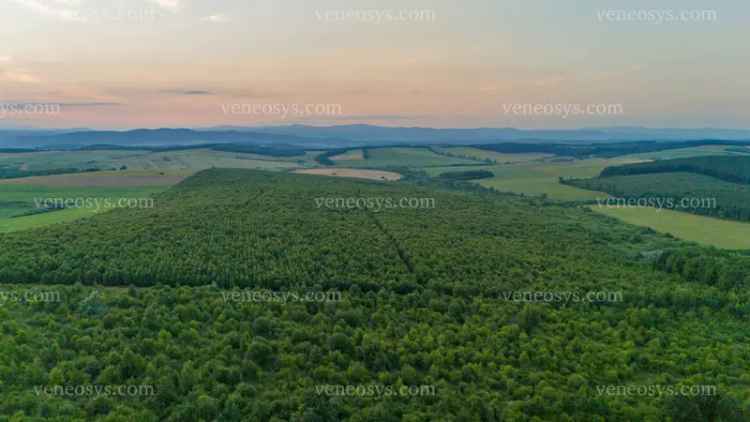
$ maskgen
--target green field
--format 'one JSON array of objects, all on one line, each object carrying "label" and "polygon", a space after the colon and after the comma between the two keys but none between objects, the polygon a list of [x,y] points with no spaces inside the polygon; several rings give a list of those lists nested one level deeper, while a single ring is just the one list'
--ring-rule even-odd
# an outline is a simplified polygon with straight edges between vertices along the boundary
[{"label": "green field", "polygon": [[482,164],[475,160],[455,157],[450,157],[438,154],[432,151],[428,148],[411,148],[399,147],[397,148],[372,148],[367,150],[367,158],[363,160],[340,160],[336,161],[336,166],[349,167],[382,168],[407,167],[411,168],[473,164]]},{"label": "green field", "polygon": [[175,151],[150,153],[142,156],[133,156],[118,162],[130,169],[155,170],[181,170],[186,169],[197,171],[213,167],[228,168],[240,168],[264,170],[285,170],[295,168],[310,167],[314,165],[313,154],[295,157],[273,157],[254,154],[197,149],[193,150]]},{"label": "green field", "polygon": [[11,154],[0,154],[0,168],[11,168],[32,171],[65,168],[97,168],[103,170],[119,169],[124,166],[129,170],[189,170],[196,171],[214,167],[239,168],[270,170],[283,170],[293,168],[314,166],[314,158],[318,153],[313,152],[293,157],[277,157],[246,153],[218,151],[207,149],[190,149],[161,152],[138,150],[57,151]]},{"label": "green field", "polygon": [[743,184],[731,183],[716,178],[694,173],[675,172],[671,173],[640,174],[624,176],[614,176],[570,181],[574,186],[595,191],[606,192],[614,197],[636,199],[647,201],[662,200],[662,208],[672,209],[712,217],[744,221],[750,220],[750,186]]},{"label": "green field", "polygon": [[107,198],[117,201],[121,198],[147,198],[156,193],[163,191],[167,186],[102,187],[68,187],[20,184],[0,184],[0,227],[0,233],[29,229],[91,216],[99,212],[108,211],[102,206],[95,206],[82,208],[72,208],[32,215],[18,216],[37,209],[37,203],[49,198],[71,199],[78,198],[98,198],[102,201]]},{"label": "green field", "polygon": [[360,160],[364,159],[364,151],[361,149],[352,149],[330,157],[331,161],[349,161]]},{"label": "green field", "polygon": [[440,153],[461,158],[465,158],[483,161],[487,161],[499,164],[507,164],[540,160],[551,157],[553,155],[538,153],[519,153],[517,154],[503,153],[471,147],[433,147],[432,149]]},{"label": "green field", "polygon": [[668,150],[638,154],[634,154],[622,156],[619,158],[634,160],[661,160],[707,156],[738,156],[747,155],[740,152],[732,151],[740,147],[733,146],[711,145],[695,147],[688,148]]},{"label": "green field", "polygon": [[668,210],[658,210],[654,208],[615,208],[591,206],[594,211],[616,218],[631,224],[650,228],[662,233],[668,233],[678,238],[703,244],[728,249],[750,249],[750,224],[701,216],[688,213]]},{"label": "green field", "polygon": [[30,171],[34,171],[64,168],[95,168],[106,169],[119,168],[121,164],[135,157],[140,157],[150,154],[147,151],[99,150],[97,151],[49,151],[26,153],[0,154],[0,167],[20,169]]},{"label": "green field", "polygon": [[[0,233],[39,227],[91,216],[96,213],[96,209],[69,209],[34,215],[15,217],[35,209],[33,198],[142,198],[161,191],[179,181],[176,177],[188,176],[198,171],[213,167],[240,168],[279,171],[316,166],[314,159],[320,152],[308,152],[304,156],[286,157],[276,157],[245,153],[217,151],[206,149],[190,149],[161,152],[154,152],[143,150],[57,151],[13,154],[0,154],[0,167],[31,171],[65,168],[97,168],[103,170],[118,169],[119,171],[104,171],[65,175],[41,176],[23,179],[0,179]],[[108,186],[91,186],[95,180],[102,177],[115,178]],[[148,180],[148,185],[140,186],[127,179],[142,177]]]},{"label": "green field", "polygon": [[560,177],[567,177],[583,178],[597,176],[605,167],[625,163],[630,161],[617,158],[611,159],[594,158],[594,159],[561,161],[549,160],[542,162],[533,162],[503,165],[492,165],[477,167],[460,166],[456,167],[442,167],[425,169],[428,175],[436,177],[442,173],[450,171],[489,170],[495,174],[494,178],[480,180],[476,182],[483,186],[496,189],[503,192],[509,192],[535,196],[546,195],[551,199],[563,201],[592,200],[607,195],[603,193],[590,191],[558,183]]},{"label": "green field", "polygon": [[682,172],[686,172],[705,175],[733,183],[750,184],[750,156],[743,155],[739,156],[713,156],[695,157],[683,159],[664,160],[609,167],[601,173],[601,179],[613,176],[623,176],[643,174],[652,174]]}]

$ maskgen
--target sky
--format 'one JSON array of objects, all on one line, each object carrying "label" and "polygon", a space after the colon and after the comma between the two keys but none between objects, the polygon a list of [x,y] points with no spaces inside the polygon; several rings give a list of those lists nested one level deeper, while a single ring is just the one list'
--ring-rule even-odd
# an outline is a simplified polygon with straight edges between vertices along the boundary
[{"label": "sky", "polygon": [[0,0],[0,127],[129,129],[165,127],[252,126],[292,124],[333,125],[364,123],[393,126],[463,127],[509,127],[541,129],[615,126],[750,128],[750,3],[745,0],[700,1],[518,0],[347,0]]}]

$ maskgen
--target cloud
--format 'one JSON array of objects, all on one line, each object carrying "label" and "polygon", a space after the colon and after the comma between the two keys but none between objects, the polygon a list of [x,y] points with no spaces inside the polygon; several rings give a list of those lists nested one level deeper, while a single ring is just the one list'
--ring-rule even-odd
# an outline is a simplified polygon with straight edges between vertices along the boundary
[{"label": "cloud", "polygon": [[160,92],[172,95],[198,96],[205,95],[214,95],[214,93],[209,91],[201,90],[181,90],[174,89],[170,90],[164,90]]},{"label": "cloud", "polygon": [[34,76],[28,73],[16,71],[6,71],[0,70],[0,81],[34,84],[40,82],[40,80]]},{"label": "cloud", "polygon": [[431,116],[425,115],[396,115],[378,114],[376,115],[354,115],[334,116],[333,119],[336,120],[404,120],[419,119],[428,118]]},{"label": "cloud", "polygon": [[44,101],[18,100],[14,100],[12,101],[5,101],[0,104],[9,105],[25,106],[26,105],[54,105],[63,108],[76,108],[99,107],[106,107],[121,106],[125,104],[114,102],[66,102]]},{"label": "cloud", "polygon": [[72,6],[77,6],[81,3],[77,0],[10,0],[40,15],[54,18],[66,21],[77,22],[85,21],[78,11],[68,8]]},{"label": "cloud", "polygon": [[156,4],[163,9],[173,12],[178,12],[181,7],[180,0],[148,0]]},{"label": "cloud", "polygon": [[215,23],[222,23],[227,22],[230,20],[229,19],[226,15],[222,14],[213,14],[215,15],[210,15],[202,18],[201,20],[203,21]]},{"label": "cloud", "polygon": [[121,106],[125,104],[114,102],[67,102],[65,103],[58,103],[61,107],[66,108],[72,108],[93,107],[106,107]]},{"label": "cloud", "polygon": [[13,61],[13,58],[10,56],[0,56],[0,63],[9,63]]}]

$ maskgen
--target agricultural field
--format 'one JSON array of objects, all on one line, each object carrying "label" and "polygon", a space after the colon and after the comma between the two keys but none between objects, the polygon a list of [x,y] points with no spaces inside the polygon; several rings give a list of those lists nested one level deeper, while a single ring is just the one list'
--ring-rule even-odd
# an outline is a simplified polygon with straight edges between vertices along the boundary
[{"label": "agricultural field", "polygon": [[577,187],[594,191],[606,192],[614,197],[626,199],[640,199],[649,201],[660,207],[707,216],[744,221],[750,221],[750,185],[732,183],[700,174],[688,173],[656,173],[654,174],[641,174],[626,176],[617,176],[576,180],[568,182]]},{"label": "agricultural field", "polygon": [[[42,170],[64,166],[91,165],[112,168],[127,167],[126,171],[88,173],[0,180],[0,192],[4,193],[0,206],[0,231],[5,232],[37,227],[91,216],[96,213],[89,209],[69,209],[19,217],[13,217],[34,210],[32,200],[38,193],[48,196],[96,196],[140,197],[161,191],[200,170],[215,167],[227,167],[324,174],[346,177],[366,177],[375,180],[397,180],[397,173],[377,169],[400,168],[406,167],[425,172],[432,178],[444,173],[492,171],[493,177],[470,182],[500,191],[533,196],[543,196],[556,201],[593,201],[604,198],[613,193],[608,186],[588,184],[584,187],[579,180],[576,186],[558,183],[560,178],[595,178],[604,168],[638,162],[638,157],[630,156],[607,159],[602,158],[574,159],[562,157],[551,157],[547,154],[510,154],[467,147],[432,147],[434,151],[427,148],[376,148],[368,150],[366,160],[362,149],[349,150],[336,156],[336,167],[321,167],[314,160],[322,151],[309,151],[305,155],[291,156],[268,156],[250,153],[195,149],[158,152],[146,151],[86,151],[64,152],[57,157],[53,153],[7,154],[0,156],[13,165]],[[736,198],[731,189],[720,189],[726,206],[709,215],[725,217],[736,211],[733,204]],[[503,164],[481,164],[481,160],[494,159]],[[646,178],[660,187],[665,186],[658,178]],[[725,146],[705,146],[697,149],[714,150]],[[31,186],[23,188],[9,186],[18,184]],[[352,168],[343,167],[345,163],[354,164]],[[688,194],[693,191],[683,189],[680,193]],[[710,190],[716,186],[703,186]],[[689,181],[692,186],[700,186]]]},{"label": "agricultural field", "polygon": [[748,146],[732,146],[734,147],[730,147],[726,148],[726,152],[735,153],[746,155],[746,154],[750,154],[750,147]]},{"label": "agricultural field", "polygon": [[98,150],[94,151],[46,151],[27,153],[14,153],[0,154],[0,168],[17,169],[27,171],[38,171],[65,168],[76,168],[85,169],[89,168],[110,169],[119,169],[124,161],[131,160],[135,157],[142,157],[149,154],[149,151],[131,150]]},{"label": "agricultural field", "polygon": [[666,160],[609,167],[602,172],[601,177],[619,176],[681,172],[689,172],[714,177],[728,182],[750,184],[750,156],[708,156],[683,159]]},{"label": "agricultural field", "polygon": [[0,185],[39,185],[49,187],[128,187],[151,186],[170,186],[176,184],[195,172],[188,170],[154,171],[129,171],[103,171],[44,176],[37,176],[21,178],[0,179]]},{"label": "agricultural field", "polygon": [[481,163],[475,160],[448,156],[438,154],[428,148],[417,148],[396,147],[392,148],[373,148],[367,149],[364,160],[342,160],[336,161],[336,166],[347,167],[388,168],[397,168],[402,167],[414,168],[459,165],[476,165]]},{"label": "agricultural field", "polygon": [[559,183],[560,177],[571,178],[593,177],[598,175],[603,169],[611,165],[631,162],[630,160],[594,158],[596,159],[557,161],[549,160],[542,162],[532,162],[507,165],[494,165],[478,167],[443,167],[425,169],[429,176],[436,177],[442,173],[450,171],[487,170],[495,174],[494,178],[480,180],[475,182],[482,186],[495,189],[499,191],[535,196],[545,195],[551,199],[561,201],[593,200],[608,195],[600,192],[593,192]]},{"label": "agricultural field", "polygon": [[33,172],[58,169],[99,169],[108,171],[101,171],[42,176],[0,179],[0,233],[35,228],[57,223],[72,221],[106,211],[101,207],[71,208],[28,215],[40,209],[33,199],[56,198],[60,199],[95,198],[145,198],[162,191],[199,171],[213,167],[225,167],[284,171],[315,166],[314,158],[321,152],[311,151],[299,156],[269,156],[250,153],[218,151],[207,149],[187,149],[159,152],[141,150],[49,151],[26,153],[0,154],[0,168]]},{"label": "agricultural field", "polygon": [[[730,183],[699,174],[676,174],[611,177],[599,179],[595,178],[606,168],[639,163],[643,157],[633,156],[624,156],[610,159],[595,158],[591,159],[562,161],[548,159],[540,162],[505,165],[428,168],[424,170],[432,177],[437,177],[442,173],[454,171],[469,171],[488,170],[495,174],[495,178],[476,180],[472,182],[500,191],[535,196],[545,195],[550,199],[561,201],[602,201],[611,196],[636,197],[646,195],[675,198],[676,202],[685,197],[716,198],[716,206],[696,209],[701,215],[744,220],[748,213],[747,207],[750,202],[747,186]],[[679,238],[725,248],[749,248],[746,225],[714,218],[701,218],[680,212],[664,212],[654,216],[654,209],[628,210],[609,209],[607,213],[629,223],[671,234]],[[582,179],[564,184],[559,183],[559,177]],[[676,216],[671,221],[668,216]]]},{"label": "agricultural field", "polygon": [[432,147],[433,150],[442,154],[461,158],[465,158],[499,164],[510,164],[515,163],[541,160],[547,158],[553,157],[553,154],[533,153],[519,153],[515,154],[507,153],[501,153],[494,151],[470,147]]},{"label": "agricultural field", "polygon": [[362,149],[352,149],[354,150],[349,150],[343,153],[330,157],[331,160],[336,161],[356,161],[364,159],[364,153]]},{"label": "agricultural field", "polygon": [[30,171],[38,171],[65,168],[116,170],[124,168],[130,170],[150,170],[169,171],[188,170],[193,172],[213,167],[242,168],[270,170],[284,170],[292,168],[313,166],[316,152],[309,152],[304,155],[289,157],[280,157],[238,152],[220,151],[208,149],[187,149],[158,152],[142,150],[49,151],[25,153],[0,154],[0,168],[15,169]]},{"label": "agricultural field", "polygon": [[737,222],[708,217],[672,210],[658,210],[654,208],[626,208],[604,207],[595,205],[590,208],[599,213],[613,217],[628,223],[643,227],[647,227],[662,233],[667,233],[681,239],[726,249],[750,249],[750,223]]},{"label": "agricultural field", "polygon": [[302,174],[326,176],[346,177],[385,181],[395,181],[401,179],[401,175],[394,172],[377,170],[361,169],[355,169],[337,168],[319,168],[295,170],[294,173]]},{"label": "agricultural field", "polygon": [[[105,201],[112,202],[121,200],[148,198],[155,194],[164,190],[183,179],[179,176],[162,176],[155,174],[133,174],[129,172],[99,172],[78,174],[0,180],[0,233],[40,227],[87,217],[110,210]],[[77,200],[83,202],[68,208],[43,212],[44,201]]]},{"label": "agricultural field", "polygon": [[190,170],[197,171],[213,167],[232,168],[239,168],[282,171],[294,168],[313,166],[312,156],[284,157],[273,157],[254,154],[197,149],[193,150],[158,152],[149,153],[146,157],[132,156],[117,163],[126,166],[130,169],[141,170]]},{"label": "agricultural field", "polygon": [[661,151],[626,155],[620,157],[626,159],[650,161],[709,156],[735,156],[747,154],[737,150],[742,147],[721,145],[708,145],[702,146]]}]

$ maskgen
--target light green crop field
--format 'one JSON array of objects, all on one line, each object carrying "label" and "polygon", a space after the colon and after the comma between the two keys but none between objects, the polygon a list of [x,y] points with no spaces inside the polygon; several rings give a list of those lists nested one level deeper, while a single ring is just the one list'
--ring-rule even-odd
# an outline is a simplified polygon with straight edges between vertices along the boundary
[{"label": "light green crop field", "polygon": [[494,173],[495,177],[472,182],[501,191],[536,196],[547,195],[550,199],[562,201],[591,200],[609,196],[605,193],[586,190],[558,183],[560,177],[588,178],[598,176],[604,167],[625,164],[636,160],[619,158],[607,159],[596,158],[583,160],[557,161],[547,160],[540,162],[531,162],[502,165],[492,165],[477,167],[445,167],[425,169],[427,174],[434,177],[445,171],[478,170],[488,170]]},{"label": "light green crop field", "polygon": [[226,168],[236,168],[266,170],[284,170],[313,165],[304,156],[296,157],[297,161],[288,157],[282,158],[241,153],[216,151],[199,149],[197,150],[188,150],[150,153],[146,155],[129,157],[121,161],[122,165],[126,165],[128,169],[157,170],[181,170],[188,169],[197,171],[213,167]]},{"label": "light green crop field", "polygon": [[69,209],[41,214],[30,216],[14,218],[0,218],[0,234],[16,231],[26,230],[61,223],[68,222],[98,214],[94,209]]},{"label": "light green crop field", "polygon": [[433,147],[433,150],[456,157],[473,159],[483,161],[488,160],[498,164],[506,164],[533,161],[540,160],[554,156],[550,154],[534,153],[521,153],[517,154],[505,153],[501,153],[470,147]]},{"label": "light green crop field", "polygon": [[240,168],[266,170],[284,170],[295,168],[315,166],[314,158],[320,152],[309,152],[304,155],[289,157],[280,157],[234,152],[215,151],[207,149],[196,149],[161,152],[153,152],[144,150],[60,151],[12,154],[0,154],[0,167],[32,171],[65,168],[98,168],[103,170],[118,169],[125,166],[130,170],[190,170],[194,172],[213,167]]},{"label": "light green crop field", "polygon": [[643,160],[661,160],[702,156],[715,156],[738,155],[747,155],[740,152],[731,151],[731,148],[739,148],[735,147],[718,145],[707,145],[698,147],[678,149],[630,155],[618,157],[622,159]]},{"label": "light green crop field", "polygon": [[450,157],[438,154],[427,148],[417,148],[397,147],[395,148],[375,148],[368,151],[369,157],[363,160],[343,160],[335,162],[337,166],[348,167],[382,168],[397,167],[408,167],[415,168],[419,167],[446,166],[466,164],[481,164],[475,160],[454,157]]},{"label": "light green crop field", "polygon": [[[96,172],[90,173],[0,180],[0,233],[34,228],[90,216],[113,208],[107,206],[105,201],[115,204],[121,199],[146,199],[183,179],[179,176],[161,176],[152,172]],[[80,208],[70,208],[30,215],[24,215],[43,207],[46,201],[80,200],[84,206]]]},{"label": "light green crop field", "polygon": [[34,171],[65,168],[111,168],[117,163],[134,156],[141,156],[150,152],[146,151],[101,150],[103,151],[49,151],[26,153],[0,154],[0,167],[10,168],[30,171]]},{"label": "light green crop field", "polygon": [[361,149],[351,149],[353,150],[348,150],[343,153],[330,157],[331,161],[343,161],[364,160],[364,151]]},{"label": "light green crop field", "polygon": [[531,178],[507,179],[488,179],[480,182],[482,186],[490,187],[502,192],[509,192],[518,193],[526,195],[539,196],[545,195],[552,200],[565,201],[590,200],[608,196],[606,193],[587,191],[561,184],[555,179],[529,177]]},{"label": "light green crop field", "polygon": [[40,208],[34,200],[40,201],[48,198],[66,199],[89,198],[109,198],[116,201],[120,198],[146,198],[175,184],[184,178],[204,169],[219,167],[282,171],[316,166],[314,159],[320,152],[311,151],[303,155],[292,157],[276,157],[244,153],[216,151],[204,149],[153,152],[144,150],[62,151],[9,154],[0,154],[0,166],[29,171],[70,168],[128,169],[117,171],[105,171],[11,179],[0,179],[0,233],[28,229],[90,216],[107,210],[92,208],[71,208],[32,215],[23,215]]},{"label": "light green crop field", "polygon": [[703,244],[728,249],[750,249],[750,224],[701,216],[677,211],[665,210],[658,210],[654,208],[622,208],[591,206],[592,210],[634,225],[650,228],[661,233],[668,233],[678,238]]}]

